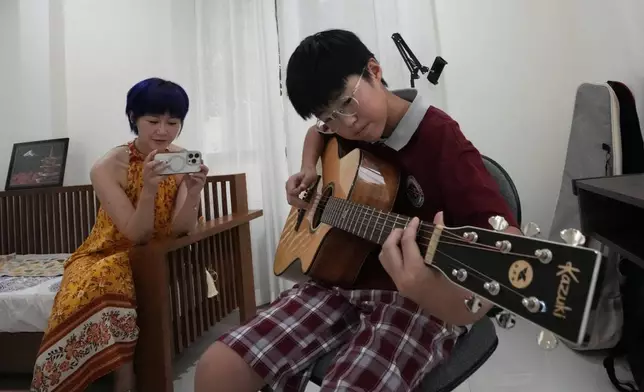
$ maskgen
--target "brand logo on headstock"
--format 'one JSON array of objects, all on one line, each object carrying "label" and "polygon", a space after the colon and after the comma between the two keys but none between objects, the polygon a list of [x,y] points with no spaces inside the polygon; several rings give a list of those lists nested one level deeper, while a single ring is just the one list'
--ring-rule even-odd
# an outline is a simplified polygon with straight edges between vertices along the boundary
[{"label": "brand logo on headstock", "polygon": [[514,287],[519,289],[523,289],[529,286],[533,279],[534,273],[531,264],[524,260],[515,260],[510,267],[508,274],[509,281]]},{"label": "brand logo on headstock", "polygon": [[561,278],[557,290],[557,296],[553,313],[554,316],[562,319],[566,319],[566,312],[570,311],[573,309],[565,305],[569,294],[570,285],[572,281],[579,283],[577,276],[575,275],[581,271],[577,268],[573,267],[572,262],[569,261],[564,264],[558,266],[559,271],[555,274]]}]

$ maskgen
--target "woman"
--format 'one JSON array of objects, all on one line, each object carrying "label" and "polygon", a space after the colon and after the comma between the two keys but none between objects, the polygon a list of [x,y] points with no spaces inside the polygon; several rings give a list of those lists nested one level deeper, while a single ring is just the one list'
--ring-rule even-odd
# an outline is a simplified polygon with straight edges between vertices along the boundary
[{"label": "woman", "polygon": [[181,131],[189,106],[189,100],[185,90],[175,83],[156,78],[140,81],[127,94],[126,112],[132,132],[137,136],[134,141],[111,150],[92,167],[90,174],[92,184],[101,204],[94,227],[86,240],[66,262],[61,288],[57,295],[35,366],[32,391],[83,391],[95,380],[111,372],[115,372],[115,392],[134,390],[133,356],[138,334],[136,322],[136,300],[128,252],[135,244],[143,243],[154,237],[173,236],[191,231],[197,225],[200,194],[205,182],[208,168],[202,165],[200,173],[183,176],[160,176],[165,164],[153,159],[157,152],[181,150],[172,143]]}]

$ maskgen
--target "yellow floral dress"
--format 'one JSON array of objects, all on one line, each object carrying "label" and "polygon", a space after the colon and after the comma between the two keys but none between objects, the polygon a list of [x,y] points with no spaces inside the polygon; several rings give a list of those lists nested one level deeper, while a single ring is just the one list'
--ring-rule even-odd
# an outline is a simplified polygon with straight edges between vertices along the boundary
[{"label": "yellow floral dress", "polygon": [[[95,380],[113,371],[133,359],[138,333],[136,322],[136,302],[134,286],[128,253],[133,244],[119,232],[105,210],[100,207],[96,222],[89,236],[66,262],[62,282],[56,297],[35,366],[31,391],[83,391]],[[170,235],[174,204],[178,186],[174,176],[170,176],[159,185],[155,203],[155,237]],[[125,193],[135,207],[143,185],[142,173],[144,156],[129,142],[129,160]]]}]

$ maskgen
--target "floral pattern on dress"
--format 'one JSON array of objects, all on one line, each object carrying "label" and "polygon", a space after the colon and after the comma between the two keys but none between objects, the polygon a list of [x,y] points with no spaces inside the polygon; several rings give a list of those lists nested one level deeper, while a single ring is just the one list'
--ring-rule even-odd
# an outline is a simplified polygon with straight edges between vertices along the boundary
[{"label": "floral pattern on dress", "polygon": [[136,324],[136,313],[132,310],[126,311],[111,309],[105,309],[88,320],[69,333],[59,342],[47,352],[44,358],[40,358],[34,370],[32,389],[43,392],[52,390],[62,381],[83,365],[89,358],[115,343],[128,343],[135,342],[138,336],[138,328]]}]

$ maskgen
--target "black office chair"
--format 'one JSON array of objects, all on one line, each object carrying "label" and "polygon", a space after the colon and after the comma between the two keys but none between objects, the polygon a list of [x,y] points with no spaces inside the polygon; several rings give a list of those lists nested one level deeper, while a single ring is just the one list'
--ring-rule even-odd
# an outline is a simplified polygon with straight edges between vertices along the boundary
[{"label": "black office chair", "polygon": [[500,164],[488,157],[482,156],[485,167],[498,184],[501,194],[508,204],[512,213],[520,227],[522,218],[520,198],[517,190],[510,176]]},{"label": "black office chair", "polygon": [[[485,316],[478,322],[463,336],[459,338],[449,358],[443,363],[430,372],[423,381],[420,391],[427,392],[445,392],[452,391],[481,367],[494,352],[498,344],[498,340],[492,320]],[[521,224],[521,208],[519,196],[516,188],[508,173],[495,161],[483,155],[483,161],[489,173],[496,181],[502,194],[514,215],[519,225]],[[332,360],[336,357],[336,352],[331,352],[317,361],[312,372],[311,382],[320,385]]]}]

